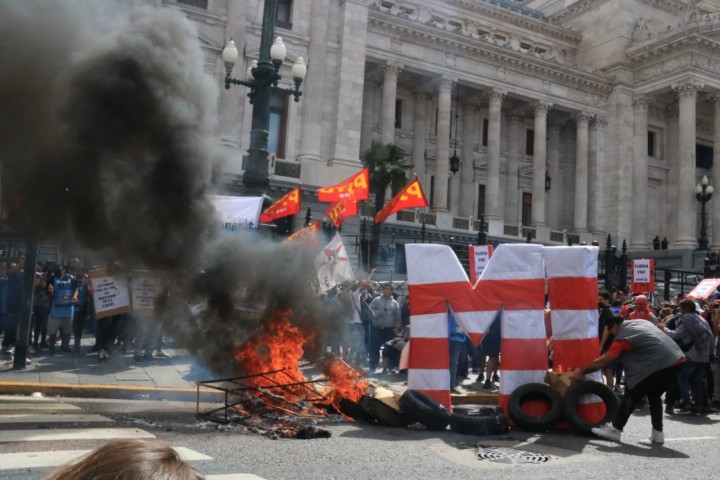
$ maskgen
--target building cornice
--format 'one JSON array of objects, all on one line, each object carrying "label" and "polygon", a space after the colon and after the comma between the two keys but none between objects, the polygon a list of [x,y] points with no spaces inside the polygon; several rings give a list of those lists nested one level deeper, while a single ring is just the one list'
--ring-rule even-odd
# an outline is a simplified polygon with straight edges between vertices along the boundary
[{"label": "building cornice", "polygon": [[460,33],[426,27],[410,20],[400,18],[377,11],[371,11],[368,20],[368,31],[389,38],[393,41],[412,44],[433,49],[512,70],[530,76],[544,78],[560,83],[585,90],[591,89],[605,97],[612,89],[612,84],[608,79],[592,73],[583,71],[575,65],[571,66],[512,49],[509,45],[498,45],[482,39],[474,39]]},{"label": "building cornice", "polygon": [[[562,10],[548,17],[550,22],[560,25],[581,15],[610,0],[581,0]],[[679,13],[685,10],[685,4],[672,0],[642,0],[646,3],[654,7],[659,8],[672,13]]]},{"label": "building cornice", "polygon": [[677,73],[681,70],[690,68],[715,75],[720,75],[720,41],[709,38],[696,33],[689,34],[683,33],[662,39],[651,45],[641,45],[628,51],[628,55],[632,62],[632,67],[636,80],[641,82]]},{"label": "building cornice", "polygon": [[567,28],[558,25],[545,20],[537,19],[530,16],[508,10],[485,2],[474,0],[445,0],[445,4],[456,5],[463,9],[477,13],[485,17],[511,24],[567,42],[578,44],[582,38],[582,34]]},{"label": "building cornice", "polygon": [[168,7],[177,8],[187,15],[190,19],[207,24],[218,24],[225,25],[227,22],[227,16],[211,12],[213,11],[195,7],[172,0],[162,0],[164,6]]}]

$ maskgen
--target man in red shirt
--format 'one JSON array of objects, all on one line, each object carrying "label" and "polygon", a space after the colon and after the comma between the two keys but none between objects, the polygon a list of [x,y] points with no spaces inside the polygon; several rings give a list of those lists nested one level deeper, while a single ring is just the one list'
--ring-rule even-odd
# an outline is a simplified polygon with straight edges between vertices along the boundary
[{"label": "man in red shirt", "polygon": [[649,307],[649,303],[648,298],[644,295],[640,295],[635,298],[635,310],[629,314],[629,319],[634,320],[638,320],[640,319],[649,321],[655,325],[657,325],[657,318]]},{"label": "man in red shirt", "polygon": [[577,369],[571,373],[571,379],[580,380],[586,375],[601,369],[621,357],[625,369],[626,389],[618,414],[611,424],[591,429],[594,434],[606,439],[619,442],[622,431],[638,402],[643,396],[647,395],[652,422],[651,443],[664,444],[662,395],[675,381],[685,357],[681,350],[673,340],[650,322],[638,321],[626,321],[618,314],[607,320],[608,332],[616,337],[607,352],[586,366]]}]

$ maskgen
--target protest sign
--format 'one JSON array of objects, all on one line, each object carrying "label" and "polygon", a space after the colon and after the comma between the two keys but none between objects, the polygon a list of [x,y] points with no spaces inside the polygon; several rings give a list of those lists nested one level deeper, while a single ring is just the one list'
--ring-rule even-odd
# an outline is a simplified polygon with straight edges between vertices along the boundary
[{"label": "protest sign", "polygon": [[263,197],[216,196],[209,195],[208,198],[215,208],[220,222],[221,230],[225,232],[235,232],[244,228],[256,228],[259,223],[259,219],[262,207]]},{"label": "protest sign", "polygon": [[493,249],[492,245],[469,245],[469,264],[470,280],[472,284],[475,284],[477,280],[481,275],[490,258],[492,255]]},{"label": "protest sign", "polygon": [[105,268],[93,270],[88,273],[93,291],[93,299],[95,310],[95,315],[97,319],[130,312],[130,298],[127,280],[124,275],[111,275]]},{"label": "protest sign", "polygon": [[642,293],[653,292],[655,288],[655,274],[654,259],[636,259],[631,261],[631,268],[632,276],[631,289],[633,293]]},{"label": "protest sign", "polygon": [[708,299],[716,290],[720,285],[720,279],[714,278],[709,279],[704,279],[688,293],[687,298],[694,299]]},{"label": "protest sign", "polygon": [[161,290],[162,286],[160,277],[152,272],[144,271],[132,271],[131,296],[132,313],[136,315],[152,316],[154,312],[155,299]]}]

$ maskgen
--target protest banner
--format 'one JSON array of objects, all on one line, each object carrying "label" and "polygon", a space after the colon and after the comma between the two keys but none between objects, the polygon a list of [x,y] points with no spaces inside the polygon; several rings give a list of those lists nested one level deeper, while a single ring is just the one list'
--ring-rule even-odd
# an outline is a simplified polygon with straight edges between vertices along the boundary
[{"label": "protest banner", "polygon": [[130,298],[127,279],[123,274],[114,275],[104,268],[89,271],[88,274],[93,291],[93,299],[95,310],[95,315],[97,319],[105,318],[111,316],[130,312]]},{"label": "protest banner", "polygon": [[363,170],[349,178],[335,185],[321,188],[317,190],[318,194],[318,198],[320,202],[327,202],[348,201],[352,200],[357,201],[365,200],[369,198],[369,168],[364,168]]},{"label": "protest banner", "polygon": [[235,232],[244,228],[256,228],[259,223],[259,219],[262,207],[263,197],[255,197],[223,196],[208,195],[208,198],[215,208],[220,224],[221,230],[225,232]]},{"label": "protest banner", "polygon": [[260,214],[260,222],[264,223],[268,223],[276,219],[287,217],[299,213],[301,205],[301,188],[297,187],[284,196]]},{"label": "protest banner", "polygon": [[415,177],[416,178],[407,185],[394,197],[390,201],[385,207],[376,214],[374,221],[378,223],[382,222],[394,213],[404,209],[428,206],[429,204],[422,189],[419,179]]},{"label": "protest banner", "polygon": [[694,299],[703,299],[707,300],[717,289],[720,285],[720,279],[714,278],[709,279],[704,279],[697,285],[688,293],[687,298]]},{"label": "protest banner", "polygon": [[492,245],[471,245],[468,247],[469,251],[469,264],[470,280],[472,284],[475,284],[480,277],[484,269],[492,255],[493,249]]},{"label": "protest banner", "polygon": [[131,300],[132,312],[134,315],[153,316],[155,300],[162,288],[161,278],[156,273],[145,271],[132,271],[131,294]]},{"label": "protest banner", "polygon": [[654,292],[655,286],[655,268],[654,259],[635,259],[631,261],[631,270],[632,274],[631,289],[633,293],[641,293]]}]

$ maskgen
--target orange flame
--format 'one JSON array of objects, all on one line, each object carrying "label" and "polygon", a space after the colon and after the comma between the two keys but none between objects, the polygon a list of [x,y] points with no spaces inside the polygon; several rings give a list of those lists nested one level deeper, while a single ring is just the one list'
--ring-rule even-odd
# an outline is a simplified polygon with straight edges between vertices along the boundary
[{"label": "orange flame", "polygon": [[[314,333],[304,331],[291,323],[293,312],[289,310],[273,310],[258,329],[242,346],[235,356],[241,363],[243,372],[248,375],[260,374],[264,372],[273,372],[245,379],[244,383],[254,387],[264,387],[275,394],[282,395],[288,400],[293,401],[299,397],[306,399],[311,396],[311,388],[306,385],[295,385],[280,389],[272,389],[272,385],[285,385],[307,381],[299,365],[304,353],[304,349],[315,337]],[[332,387],[326,394],[327,400],[339,412],[340,400],[345,399],[357,402],[368,387],[368,382],[361,377],[360,373],[336,357],[329,357],[319,366]]]}]

